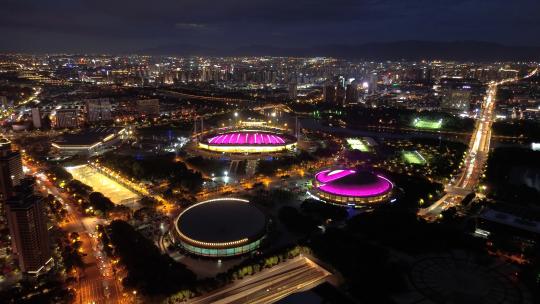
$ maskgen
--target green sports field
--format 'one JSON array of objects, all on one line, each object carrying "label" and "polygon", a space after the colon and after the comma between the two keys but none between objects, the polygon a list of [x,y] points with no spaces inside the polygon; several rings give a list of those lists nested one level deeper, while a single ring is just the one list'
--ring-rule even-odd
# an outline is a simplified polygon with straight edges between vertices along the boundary
[{"label": "green sports field", "polygon": [[422,165],[426,164],[426,160],[419,152],[415,151],[402,151],[402,156],[406,163],[411,164]]},{"label": "green sports field", "polygon": [[443,121],[442,119],[436,120],[431,120],[419,118],[415,118],[412,123],[413,127],[420,129],[439,129],[442,127]]}]

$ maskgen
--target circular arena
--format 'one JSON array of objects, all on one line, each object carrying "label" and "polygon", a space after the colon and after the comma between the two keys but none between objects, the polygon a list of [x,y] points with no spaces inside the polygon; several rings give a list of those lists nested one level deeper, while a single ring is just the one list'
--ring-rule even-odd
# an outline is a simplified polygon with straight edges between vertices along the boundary
[{"label": "circular arena", "polygon": [[341,206],[358,207],[363,207],[388,201],[392,193],[393,183],[385,177],[368,171],[349,169],[337,169],[335,170],[325,170],[320,172],[315,175],[313,183],[313,187],[310,191],[311,196],[319,200],[329,203]]},{"label": "circular arena", "polygon": [[209,200],[196,204],[184,210],[177,218],[175,222],[175,236],[183,249],[195,255],[211,257],[227,257],[241,255],[257,249],[266,235],[267,219],[264,213],[246,200],[234,198],[222,198]]},{"label": "circular arena", "polygon": [[290,150],[294,148],[297,142],[297,139],[291,135],[274,131],[262,130],[230,130],[223,132],[210,134],[202,138],[198,145],[202,149],[212,151],[230,153],[263,153],[280,152]]}]

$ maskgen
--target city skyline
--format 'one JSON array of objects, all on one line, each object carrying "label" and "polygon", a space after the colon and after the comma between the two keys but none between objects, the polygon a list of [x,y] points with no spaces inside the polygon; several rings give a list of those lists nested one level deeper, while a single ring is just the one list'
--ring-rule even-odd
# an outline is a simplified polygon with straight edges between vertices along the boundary
[{"label": "city skyline", "polygon": [[0,8],[0,157],[0,302],[8,304],[234,304],[473,303],[540,304],[540,28],[539,0],[506,1],[498,0],[287,0],[158,0],[151,2],[140,0],[4,0]]}]

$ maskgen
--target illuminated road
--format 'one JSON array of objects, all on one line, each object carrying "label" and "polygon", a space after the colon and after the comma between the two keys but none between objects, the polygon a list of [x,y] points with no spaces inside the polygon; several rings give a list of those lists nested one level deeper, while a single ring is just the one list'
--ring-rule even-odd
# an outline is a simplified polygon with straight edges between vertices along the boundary
[{"label": "illuminated road", "polygon": [[74,303],[86,304],[91,303],[99,304],[118,303],[129,303],[130,299],[123,296],[119,280],[113,273],[111,263],[98,248],[98,241],[96,237],[95,227],[101,221],[93,217],[83,217],[80,213],[70,197],[67,194],[60,191],[50,182],[44,174],[38,173],[38,169],[25,161],[23,165],[36,175],[39,188],[44,194],[52,194],[56,199],[65,204],[68,214],[64,222],[59,225],[69,233],[76,232],[80,235],[81,248],[84,255],[83,260],[85,266],[77,275],[80,281],[72,286],[76,292]]},{"label": "illuminated road", "polygon": [[[517,81],[520,79],[514,78],[503,80],[499,82],[492,82],[488,88],[487,94],[482,105],[481,110],[469,143],[469,149],[465,158],[461,173],[445,188],[446,195],[430,206],[420,210],[418,214],[428,220],[433,220],[437,219],[442,211],[448,208],[460,203],[467,194],[475,191],[482,174],[484,167],[489,155],[492,132],[491,128],[494,120],[495,99],[498,85]],[[529,74],[525,78],[531,77],[537,73],[539,69],[535,69]]]},{"label": "illuminated road", "polygon": [[225,287],[213,292],[189,301],[186,303],[201,304],[206,304],[213,303],[217,304],[238,303],[273,303],[291,294],[311,289],[327,280],[332,274],[305,257],[301,256],[288,261],[265,270],[253,276],[240,280],[236,281]]},{"label": "illuminated road", "polygon": [[[16,114],[18,109],[24,108],[24,106],[31,102],[35,101],[38,98],[42,91],[41,87],[35,87],[31,96],[30,96],[24,100],[20,101],[17,105],[11,108],[7,109],[0,113],[0,121],[10,117],[14,114]],[[19,115],[20,116],[15,119],[19,119],[22,115],[22,110]]]}]

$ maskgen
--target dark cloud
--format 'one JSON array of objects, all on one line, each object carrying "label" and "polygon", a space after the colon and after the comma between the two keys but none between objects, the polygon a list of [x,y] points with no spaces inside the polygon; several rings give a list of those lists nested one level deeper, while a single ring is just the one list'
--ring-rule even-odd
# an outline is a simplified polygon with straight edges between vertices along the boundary
[{"label": "dark cloud", "polygon": [[265,44],[283,47],[291,47],[337,43],[356,43],[418,39],[423,40],[478,40],[523,45],[540,45],[540,0],[505,1],[497,0],[337,0],[330,1],[306,0],[150,0],[2,0],[0,12],[0,34],[4,38],[0,49],[30,51],[101,51],[105,52],[132,51],[167,44],[182,43],[215,47],[228,47],[236,45]]}]

